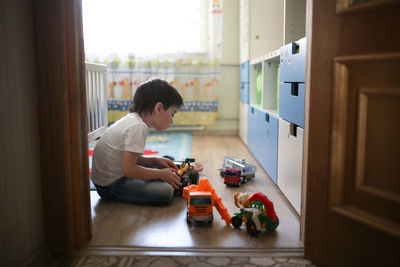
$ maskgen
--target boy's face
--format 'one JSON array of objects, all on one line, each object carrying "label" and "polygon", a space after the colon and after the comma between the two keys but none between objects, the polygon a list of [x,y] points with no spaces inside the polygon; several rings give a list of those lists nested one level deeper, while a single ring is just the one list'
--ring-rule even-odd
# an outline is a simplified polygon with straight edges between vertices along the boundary
[{"label": "boy's face", "polygon": [[171,106],[167,109],[165,110],[161,104],[160,108],[157,110],[156,111],[156,118],[155,122],[153,126],[154,127],[156,131],[162,131],[168,128],[173,122],[173,116],[177,113],[178,109],[176,106]]}]

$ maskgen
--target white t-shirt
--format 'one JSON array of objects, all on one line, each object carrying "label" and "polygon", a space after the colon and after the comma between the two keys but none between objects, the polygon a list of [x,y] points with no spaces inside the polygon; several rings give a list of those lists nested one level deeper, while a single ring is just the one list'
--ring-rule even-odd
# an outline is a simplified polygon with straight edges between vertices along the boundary
[{"label": "white t-shirt", "polygon": [[93,152],[91,181],[95,184],[103,186],[107,186],[117,179],[123,176],[122,169],[122,159],[124,151],[128,151],[143,154],[147,137],[149,132],[148,127],[137,113],[129,113],[125,117],[119,120],[110,126],[101,137],[96,144]]}]

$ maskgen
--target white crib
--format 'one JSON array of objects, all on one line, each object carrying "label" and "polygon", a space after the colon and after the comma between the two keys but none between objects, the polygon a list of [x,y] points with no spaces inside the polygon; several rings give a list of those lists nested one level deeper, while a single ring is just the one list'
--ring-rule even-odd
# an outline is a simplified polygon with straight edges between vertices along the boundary
[{"label": "white crib", "polygon": [[86,87],[87,105],[88,129],[88,141],[91,142],[95,140],[102,135],[107,128],[108,123],[107,100],[107,92],[106,69],[106,65],[93,63],[85,62]]}]

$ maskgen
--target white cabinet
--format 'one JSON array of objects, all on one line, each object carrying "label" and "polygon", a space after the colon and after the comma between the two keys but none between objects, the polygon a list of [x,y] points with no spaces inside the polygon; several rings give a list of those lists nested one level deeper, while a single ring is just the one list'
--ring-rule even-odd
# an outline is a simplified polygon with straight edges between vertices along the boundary
[{"label": "white cabinet", "polygon": [[261,56],[265,54],[278,49],[283,45],[284,13],[284,1],[280,0],[240,0],[240,63],[243,63]]},{"label": "white cabinet", "polygon": [[306,0],[285,0],[284,31],[284,44],[290,43],[305,37],[306,31],[305,27],[306,19]]},{"label": "white cabinet", "polygon": [[295,125],[280,118],[279,121],[278,155],[278,186],[297,212],[300,214],[301,200],[301,191],[302,169],[303,136],[303,129]]},{"label": "white cabinet", "polygon": [[306,9],[306,0],[240,0],[240,32],[239,36],[240,46],[240,63],[255,59],[276,50],[280,48],[281,46],[305,37]]},{"label": "white cabinet", "polygon": [[284,16],[284,1],[280,0],[251,0],[249,10],[249,28],[250,26],[249,34],[250,44],[249,46],[250,60],[257,58],[280,48],[283,44]]}]

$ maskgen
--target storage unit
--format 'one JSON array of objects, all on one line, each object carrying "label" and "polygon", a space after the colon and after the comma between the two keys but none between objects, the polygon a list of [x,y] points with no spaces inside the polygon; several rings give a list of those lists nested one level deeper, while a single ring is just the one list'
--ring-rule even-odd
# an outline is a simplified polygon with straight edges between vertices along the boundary
[{"label": "storage unit", "polygon": [[[302,150],[304,119],[304,106],[305,58],[306,46],[305,37],[306,0],[250,0],[240,0],[240,59],[241,67],[240,98],[239,133],[256,159],[265,170],[273,181],[279,186],[295,209],[300,212]],[[243,63],[248,63],[249,76],[248,87],[245,78],[248,73],[241,73],[248,67]]]},{"label": "storage unit", "polygon": [[278,124],[278,104],[279,72],[279,56],[280,50],[278,49],[261,57],[251,60],[250,65],[250,78],[248,126],[248,146],[250,150],[264,169],[275,183],[277,182]]},{"label": "storage unit", "polygon": [[280,108],[279,113],[280,119],[279,123],[278,174],[278,186],[299,214],[300,213],[301,191],[302,167],[302,161],[304,117],[305,74],[306,60],[306,37],[284,46],[280,50],[280,60],[281,64],[280,71],[280,77],[281,81],[280,90]]},{"label": "storage unit", "polygon": [[281,118],[279,120],[279,134],[278,157],[278,186],[297,212],[300,213],[301,201],[301,190],[302,168],[303,137],[303,129]]}]

